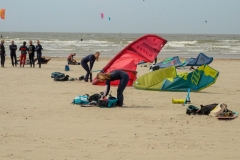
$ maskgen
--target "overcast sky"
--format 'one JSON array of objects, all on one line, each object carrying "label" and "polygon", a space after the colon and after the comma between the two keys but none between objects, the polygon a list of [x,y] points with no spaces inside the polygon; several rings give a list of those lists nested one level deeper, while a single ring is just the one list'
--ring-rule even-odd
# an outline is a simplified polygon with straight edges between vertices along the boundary
[{"label": "overcast sky", "polygon": [[[116,33],[148,33],[197,34],[240,34],[240,0],[0,0],[0,8],[6,8],[6,20],[0,20],[0,32],[61,32]],[[104,19],[101,19],[100,12],[104,13]],[[108,16],[112,19],[109,21]]]}]

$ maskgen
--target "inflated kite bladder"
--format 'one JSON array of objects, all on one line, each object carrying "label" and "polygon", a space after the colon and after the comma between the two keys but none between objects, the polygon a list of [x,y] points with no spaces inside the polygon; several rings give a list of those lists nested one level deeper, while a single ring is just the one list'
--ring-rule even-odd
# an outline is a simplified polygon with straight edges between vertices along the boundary
[{"label": "inflated kite bladder", "polygon": [[191,102],[190,99],[190,89],[188,89],[188,91],[187,95],[185,99],[176,99],[172,98],[172,103],[175,104],[183,104],[184,107],[186,103],[190,103]]}]

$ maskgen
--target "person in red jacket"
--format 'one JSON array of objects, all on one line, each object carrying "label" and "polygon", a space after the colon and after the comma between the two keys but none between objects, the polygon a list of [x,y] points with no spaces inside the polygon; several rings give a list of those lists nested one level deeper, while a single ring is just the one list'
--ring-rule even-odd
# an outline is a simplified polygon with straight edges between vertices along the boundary
[{"label": "person in red jacket", "polygon": [[26,45],[26,43],[24,40],[23,45],[18,49],[21,51],[20,60],[20,67],[23,66],[24,67],[26,61],[26,57],[28,49]]}]

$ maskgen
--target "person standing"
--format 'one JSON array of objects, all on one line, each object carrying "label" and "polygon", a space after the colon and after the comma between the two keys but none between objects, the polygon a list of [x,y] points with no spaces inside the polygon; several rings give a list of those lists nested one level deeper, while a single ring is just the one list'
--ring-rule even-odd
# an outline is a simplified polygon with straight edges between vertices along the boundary
[{"label": "person standing", "polygon": [[0,49],[1,65],[1,67],[4,67],[5,59],[5,55],[6,57],[5,51],[4,40],[1,40]]},{"label": "person standing", "polygon": [[15,64],[15,68],[17,66],[17,62],[16,55],[17,45],[14,44],[14,40],[13,42],[12,40],[11,45],[9,45],[10,55],[12,63],[13,68],[14,66]]},{"label": "person standing", "polygon": [[37,52],[37,58],[39,66],[40,69],[41,67],[41,63],[42,51],[43,49],[41,45],[39,40],[37,40],[37,44],[35,48],[36,54]]},{"label": "person standing", "polygon": [[26,58],[28,47],[27,49],[26,43],[24,40],[23,45],[18,49],[21,51],[20,60],[20,66],[21,68],[23,65],[23,68],[26,62]]},{"label": "person standing", "polygon": [[[89,76],[90,74],[90,82],[92,82],[92,68],[95,61],[96,60],[98,61],[100,54],[99,52],[94,53],[96,54],[91,54],[85,57],[81,60],[81,64],[82,66],[85,70],[87,72],[85,78],[84,77],[85,82],[88,82]],[[87,64],[89,61],[90,65],[90,66]]]},{"label": "person standing", "polygon": [[115,70],[109,73],[103,73],[101,72],[97,74],[97,80],[102,81],[100,82],[106,81],[105,91],[104,92],[102,98],[103,99],[107,96],[110,90],[110,81],[119,80],[120,80],[117,91],[117,100],[118,98],[117,106],[122,107],[123,105],[124,95],[123,97],[123,92],[127,85],[129,80],[129,75],[125,72],[121,70]]},{"label": "person standing", "polygon": [[29,41],[28,51],[29,55],[30,67],[33,67],[31,66],[35,67],[34,57],[35,47],[32,43],[32,40]]}]

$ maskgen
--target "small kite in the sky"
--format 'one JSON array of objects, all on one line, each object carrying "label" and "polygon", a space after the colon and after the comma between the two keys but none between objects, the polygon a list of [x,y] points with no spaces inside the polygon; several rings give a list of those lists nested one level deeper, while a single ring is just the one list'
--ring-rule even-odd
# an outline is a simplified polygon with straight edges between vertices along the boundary
[{"label": "small kite in the sky", "polygon": [[0,9],[0,17],[3,19],[5,19],[5,9]]},{"label": "small kite in the sky", "polygon": [[108,16],[109,22],[111,20],[110,16],[109,18]]},{"label": "small kite in the sky", "polygon": [[205,20],[205,23],[207,23],[207,20]]},{"label": "small kite in the sky", "polygon": [[100,13],[102,20],[104,17],[104,13]]}]

